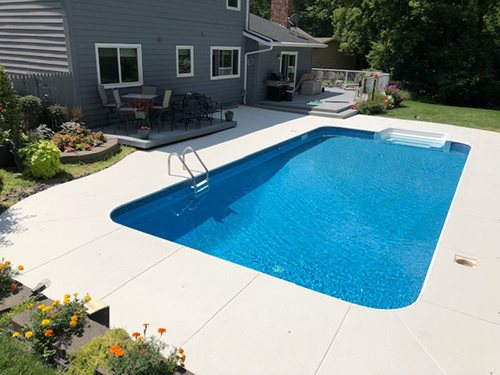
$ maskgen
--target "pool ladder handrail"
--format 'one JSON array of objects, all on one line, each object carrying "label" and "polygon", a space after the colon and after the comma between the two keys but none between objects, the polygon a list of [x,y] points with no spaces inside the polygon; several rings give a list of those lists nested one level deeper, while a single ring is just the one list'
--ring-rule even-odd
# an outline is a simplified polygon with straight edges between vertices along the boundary
[{"label": "pool ladder handrail", "polygon": [[[197,152],[190,146],[187,146],[183,151],[181,155],[175,152],[170,154],[168,158],[168,172],[171,176],[171,158],[175,156],[179,159],[182,165],[184,170],[187,170],[191,178],[191,187],[195,195],[209,188],[209,173],[208,169],[205,164],[202,160]],[[188,166],[186,162],[186,154],[190,152],[194,154],[205,171],[205,172],[201,175],[205,177],[199,182],[196,181],[196,177],[192,171]]]}]

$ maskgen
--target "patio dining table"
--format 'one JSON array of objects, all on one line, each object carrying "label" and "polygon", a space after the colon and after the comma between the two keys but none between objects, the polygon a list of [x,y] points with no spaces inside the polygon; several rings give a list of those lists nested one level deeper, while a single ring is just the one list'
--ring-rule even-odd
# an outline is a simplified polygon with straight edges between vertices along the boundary
[{"label": "patio dining table", "polygon": [[135,115],[136,120],[146,120],[151,127],[152,125],[149,116],[150,107],[154,104],[154,100],[159,96],[155,94],[128,93],[130,94],[123,95],[122,98],[127,100],[131,106],[137,108]]},{"label": "patio dining table", "polygon": [[135,100],[150,101],[155,99],[159,96],[158,95],[152,94],[146,94],[134,93],[131,93],[124,95],[123,98],[129,100]]}]

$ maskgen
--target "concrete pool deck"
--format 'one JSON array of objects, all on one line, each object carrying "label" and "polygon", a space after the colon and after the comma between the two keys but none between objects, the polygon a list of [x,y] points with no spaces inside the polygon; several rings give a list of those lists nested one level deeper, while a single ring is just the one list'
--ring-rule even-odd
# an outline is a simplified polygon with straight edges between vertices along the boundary
[{"label": "concrete pool deck", "polygon": [[[26,267],[19,280],[31,287],[46,277],[53,282],[46,294],[53,299],[70,292],[87,293],[110,304],[111,324],[132,331],[140,329],[143,322],[167,328],[166,342],[186,348],[188,369],[199,375],[271,374],[275,375],[390,374],[500,374],[500,133],[429,123],[377,117],[358,116],[345,120],[291,114],[241,106],[234,113],[239,126],[223,132],[146,152],[139,150],[112,167],[93,175],[57,186],[25,199],[0,216],[0,255]],[[327,125],[378,131],[390,127],[448,133],[451,140],[471,145],[472,149],[435,254],[434,260],[420,299],[409,307],[397,310],[376,310],[352,304],[155,237],[119,225],[111,221],[109,213],[118,206],[184,179],[167,175],[167,159],[170,152],[178,152],[188,145],[195,147],[210,169],[217,167],[321,126]],[[456,254],[477,260],[475,268],[460,266],[453,261]],[[175,164],[175,175],[185,175],[180,165]]]}]

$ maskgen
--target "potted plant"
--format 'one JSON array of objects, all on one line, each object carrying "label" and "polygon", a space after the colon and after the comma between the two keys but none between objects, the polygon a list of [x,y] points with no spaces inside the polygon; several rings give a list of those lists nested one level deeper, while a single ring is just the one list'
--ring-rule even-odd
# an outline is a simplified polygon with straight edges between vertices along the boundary
[{"label": "potted plant", "polygon": [[143,125],[138,128],[138,134],[140,139],[148,139],[150,135],[151,131],[151,129],[150,127],[146,125]]},{"label": "potted plant", "polygon": [[229,121],[233,121],[234,113],[233,111],[225,111],[225,115],[226,121],[231,122]]}]

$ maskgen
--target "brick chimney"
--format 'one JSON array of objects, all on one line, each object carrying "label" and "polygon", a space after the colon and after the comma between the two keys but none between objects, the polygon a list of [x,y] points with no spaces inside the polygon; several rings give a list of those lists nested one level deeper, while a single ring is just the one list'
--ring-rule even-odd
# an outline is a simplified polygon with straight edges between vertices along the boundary
[{"label": "brick chimney", "polygon": [[289,27],[288,17],[292,14],[293,10],[293,0],[272,0],[271,5],[271,20],[276,23],[281,25],[287,28]]}]

